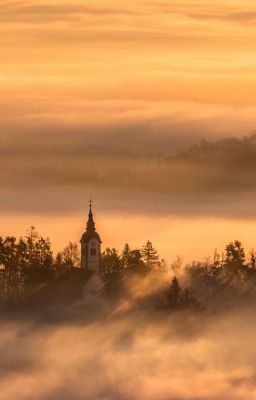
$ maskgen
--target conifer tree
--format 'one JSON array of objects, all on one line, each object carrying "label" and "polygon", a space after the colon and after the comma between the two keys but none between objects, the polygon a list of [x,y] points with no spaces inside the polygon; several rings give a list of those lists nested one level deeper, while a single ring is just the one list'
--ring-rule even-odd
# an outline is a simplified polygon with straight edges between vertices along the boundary
[{"label": "conifer tree", "polygon": [[178,279],[175,277],[174,277],[171,282],[170,286],[168,290],[167,297],[172,308],[175,308],[179,306],[181,301],[181,294],[182,290],[179,283]]},{"label": "conifer tree", "polygon": [[148,241],[147,241],[145,245],[142,247],[141,252],[142,257],[145,263],[149,268],[153,268],[159,266],[159,256],[157,250],[153,247],[152,242]]},{"label": "conifer tree", "polygon": [[133,249],[135,250],[131,250],[129,260],[129,268],[133,269],[135,271],[139,271],[143,270],[144,264],[143,260],[142,259],[141,251],[137,249]]},{"label": "conifer tree", "polygon": [[126,243],[123,249],[121,256],[121,262],[122,268],[127,269],[129,266],[131,258],[131,251],[130,247],[128,243]]}]

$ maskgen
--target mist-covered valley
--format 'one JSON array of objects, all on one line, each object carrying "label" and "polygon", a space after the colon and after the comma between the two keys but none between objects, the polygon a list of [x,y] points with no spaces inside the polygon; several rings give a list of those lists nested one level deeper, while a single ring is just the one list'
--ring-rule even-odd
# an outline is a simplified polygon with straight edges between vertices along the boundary
[{"label": "mist-covered valley", "polygon": [[[172,307],[168,301],[168,291],[170,277],[153,274],[144,276],[126,275],[125,280],[115,279],[107,285],[97,278],[81,274],[81,271],[73,271],[61,279],[37,289],[18,306],[10,307],[1,312],[0,352],[1,388],[1,399],[10,400],[41,400],[62,399],[66,400],[99,399],[118,399],[209,400],[254,399],[256,394],[255,384],[256,380],[255,367],[256,348],[254,327],[256,322],[254,297],[241,296],[239,287],[230,295],[234,302],[227,301],[227,291],[219,289],[215,307]],[[208,286],[197,293],[199,302],[206,301]],[[179,280],[182,286],[188,283],[184,275],[180,275]]]}]

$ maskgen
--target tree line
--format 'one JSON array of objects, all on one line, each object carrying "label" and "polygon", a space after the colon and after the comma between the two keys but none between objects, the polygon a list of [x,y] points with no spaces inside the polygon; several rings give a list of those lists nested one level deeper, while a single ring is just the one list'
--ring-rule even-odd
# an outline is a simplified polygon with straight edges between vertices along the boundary
[{"label": "tree line", "polygon": [[120,255],[116,248],[108,248],[102,253],[101,260],[101,266],[102,276],[107,279],[116,274],[121,273],[125,271],[143,272],[152,271],[157,271],[162,272],[166,271],[167,266],[165,260],[160,258],[157,250],[153,246],[152,242],[148,240],[145,244],[141,249],[131,249],[128,243],[126,243]]},{"label": "tree line", "polygon": [[[128,274],[135,274],[143,276],[149,273],[164,277],[171,280],[165,296],[167,306],[172,310],[192,308],[197,309],[201,308],[199,298],[204,298],[206,294],[220,293],[222,291],[239,290],[249,282],[256,287],[256,255],[252,250],[247,258],[242,243],[237,240],[226,245],[224,253],[220,254],[216,250],[213,257],[201,262],[192,262],[182,268],[182,260],[179,256],[170,266],[161,258],[151,242],[147,241],[141,249],[133,249],[126,243],[120,254],[116,248],[107,248],[101,255],[101,276],[107,285],[114,281],[119,282]],[[18,303],[20,296],[45,282],[59,277],[80,266],[80,252],[78,244],[70,242],[63,250],[54,256],[49,238],[42,237],[32,226],[25,236],[18,239],[12,236],[0,237],[0,304]]]},{"label": "tree line", "polygon": [[27,233],[27,235],[18,239],[14,236],[0,237],[0,300],[1,304],[12,303],[17,303],[20,296],[24,291],[29,291],[34,285],[38,285],[43,282],[53,279],[73,268],[78,267],[80,262],[78,245],[74,243],[69,243],[62,252],[58,253],[56,257],[53,256],[50,240],[39,235],[35,228],[32,226]]},{"label": "tree line", "polygon": [[[64,275],[73,269],[80,267],[80,252],[78,244],[71,242],[60,252],[54,256],[49,238],[45,238],[40,235],[32,225],[24,237],[17,238],[13,236],[0,237],[0,304],[17,303],[21,294],[29,291],[41,284]],[[131,249],[127,243],[120,256],[115,248],[107,248],[103,253],[101,259],[101,271],[103,279],[108,281],[118,274],[128,270],[132,271],[145,272],[151,270],[155,270],[162,271],[165,267],[164,261],[159,259],[159,255],[149,240],[140,250],[136,249]]]}]

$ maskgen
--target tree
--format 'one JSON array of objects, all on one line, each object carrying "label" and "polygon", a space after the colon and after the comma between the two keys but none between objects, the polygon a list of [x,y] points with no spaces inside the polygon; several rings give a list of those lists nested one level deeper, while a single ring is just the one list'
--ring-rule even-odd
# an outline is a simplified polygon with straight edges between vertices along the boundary
[{"label": "tree", "polygon": [[121,256],[121,263],[123,268],[126,269],[129,267],[131,259],[131,251],[130,247],[128,243],[126,243],[123,249]]},{"label": "tree", "polygon": [[26,243],[27,256],[28,260],[28,265],[30,269],[38,267],[37,266],[38,256],[36,246],[37,241],[39,236],[37,232],[36,231],[34,226],[31,226],[25,239]]},{"label": "tree", "polygon": [[25,283],[30,283],[39,281],[43,280],[47,280],[52,277],[54,272],[53,267],[53,259],[50,240],[48,238],[44,238],[39,235],[32,225],[25,239],[20,239],[20,251],[22,268],[23,276],[24,274]]},{"label": "tree", "polygon": [[250,252],[250,265],[253,270],[255,270],[256,268],[256,255],[254,250],[253,248]]},{"label": "tree", "polygon": [[182,267],[183,261],[182,257],[179,255],[178,254],[176,258],[175,258],[171,264],[171,268],[174,274],[177,275],[180,273]]},{"label": "tree", "polygon": [[0,264],[0,304],[4,304],[6,301],[6,284],[5,286],[6,280],[6,273],[5,266],[2,264]]},{"label": "tree", "polygon": [[176,308],[180,305],[181,301],[181,294],[182,290],[178,280],[176,277],[174,277],[171,282],[169,289],[168,288],[167,298],[171,307],[172,308]]},{"label": "tree", "polygon": [[240,241],[236,240],[235,241],[228,244],[225,249],[226,254],[225,261],[225,266],[228,271],[236,274],[240,271],[244,270],[245,266],[245,251]]},{"label": "tree", "polygon": [[18,297],[19,291],[19,278],[20,272],[18,267],[17,252],[17,245],[16,238],[9,236],[5,238],[0,238],[0,253],[1,275],[1,296],[2,302],[16,302]]},{"label": "tree", "polygon": [[111,274],[120,272],[122,269],[122,265],[121,260],[118,254],[118,251],[114,248],[108,248],[102,253],[101,260],[101,269],[103,276],[105,276]]},{"label": "tree", "polygon": [[132,249],[132,251],[130,247],[127,243],[124,247],[122,252],[120,261],[121,261],[122,268],[125,270],[130,269],[128,270],[139,271],[144,265],[144,263],[142,259],[141,251],[138,249]]},{"label": "tree", "polygon": [[222,263],[221,258],[221,256],[218,251],[216,247],[213,254],[213,266],[217,268],[221,267]]},{"label": "tree", "polygon": [[67,272],[67,268],[63,259],[62,254],[61,252],[58,252],[55,258],[54,263],[54,267],[55,273],[57,277],[61,275],[62,275]]},{"label": "tree", "polygon": [[80,264],[80,254],[78,244],[76,243],[69,242],[69,243],[64,249],[61,254],[61,256],[65,265],[66,265],[66,269],[67,271],[72,268],[79,268]]},{"label": "tree", "polygon": [[226,261],[229,262],[235,262],[241,264],[243,264],[245,260],[245,252],[240,241],[236,240],[233,242],[229,243],[226,247],[225,252],[226,250]]},{"label": "tree", "polygon": [[145,245],[142,247],[141,252],[142,257],[146,265],[150,268],[154,268],[159,266],[159,256],[156,249],[155,249],[150,241],[147,241]]},{"label": "tree", "polygon": [[44,239],[43,237],[40,237],[37,242],[36,245],[36,250],[38,258],[38,264],[41,271],[46,274],[51,270],[53,263],[53,258],[51,248],[51,244],[48,238]]}]

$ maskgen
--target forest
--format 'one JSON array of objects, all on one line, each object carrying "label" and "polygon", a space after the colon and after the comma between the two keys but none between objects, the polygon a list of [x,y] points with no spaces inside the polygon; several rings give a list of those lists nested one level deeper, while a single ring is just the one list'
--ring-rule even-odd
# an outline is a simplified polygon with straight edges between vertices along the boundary
[{"label": "forest", "polygon": [[[253,250],[247,255],[240,241],[236,240],[227,244],[223,252],[219,253],[216,249],[212,257],[209,257],[202,261],[196,261],[183,265],[182,257],[178,256],[169,264],[161,258],[149,239],[141,249],[133,249],[126,243],[121,252],[114,248],[108,248],[103,251],[101,258],[101,277],[109,297],[114,299],[129,298],[129,286],[136,284],[141,290],[141,295],[153,305],[155,309],[163,309],[171,311],[192,310],[196,312],[214,312],[220,309],[235,307],[249,301],[252,306],[256,301],[256,256]],[[26,236],[17,239],[13,236],[0,237],[0,300],[2,309],[19,304],[26,297],[52,282],[58,284],[58,280],[80,270],[80,252],[78,244],[70,242],[63,250],[54,256],[49,238],[42,238],[33,226],[28,231]],[[145,293],[145,285],[142,283],[146,281],[150,282]]]}]

